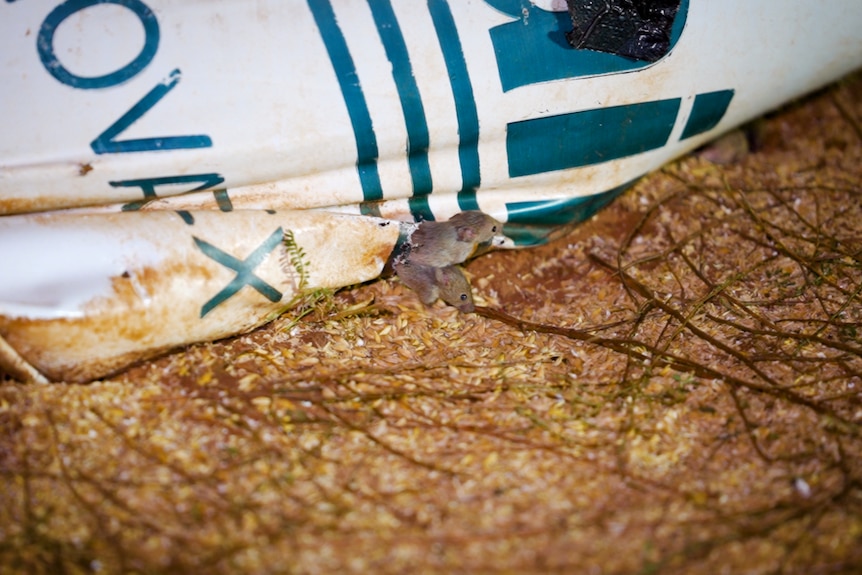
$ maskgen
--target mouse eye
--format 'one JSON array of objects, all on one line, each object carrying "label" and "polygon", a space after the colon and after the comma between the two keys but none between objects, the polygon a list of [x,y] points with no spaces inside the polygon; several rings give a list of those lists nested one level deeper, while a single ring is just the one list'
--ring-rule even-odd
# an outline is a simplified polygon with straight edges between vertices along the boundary
[{"label": "mouse eye", "polygon": [[468,298],[467,294],[463,293],[460,296],[461,301],[467,301],[468,299]]},{"label": "mouse eye", "polygon": [[496,233],[497,231],[497,227],[495,224],[492,228],[492,232]]}]

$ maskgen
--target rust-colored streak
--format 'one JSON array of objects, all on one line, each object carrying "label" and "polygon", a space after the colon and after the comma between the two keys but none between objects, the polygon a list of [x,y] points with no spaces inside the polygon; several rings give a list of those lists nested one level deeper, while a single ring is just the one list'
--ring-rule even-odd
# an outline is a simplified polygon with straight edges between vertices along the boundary
[{"label": "rust-colored streak", "polygon": [[167,350],[190,341],[186,334],[194,334],[200,327],[199,304],[191,303],[201,298],[189,297],[189,301],[179,301],[159,295],[177,291],[177,284],[182,284],[181,290],[193,296],[195,291],[212,279],[212,267],[188,262],[165,263],[158,269],[148,267],[112,278],[112,292],[110,296],[96,298],[84,306],[86,314],[79,318],[53,319],[0,318],[0,331],[19,354],[53,381],[84,381],[110,373],[133,362],[157,355]]}]

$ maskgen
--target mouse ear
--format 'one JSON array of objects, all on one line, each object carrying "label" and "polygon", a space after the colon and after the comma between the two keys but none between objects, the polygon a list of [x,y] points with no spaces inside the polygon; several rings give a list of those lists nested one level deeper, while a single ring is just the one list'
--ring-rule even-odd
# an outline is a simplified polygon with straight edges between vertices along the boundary
[{"label": "mouse ear", "polygon": [[476,231],[472,227],[466,226],[460,226],[456,228],[457,240],[464,242],[471,242],[475,239],[476,235]]}]

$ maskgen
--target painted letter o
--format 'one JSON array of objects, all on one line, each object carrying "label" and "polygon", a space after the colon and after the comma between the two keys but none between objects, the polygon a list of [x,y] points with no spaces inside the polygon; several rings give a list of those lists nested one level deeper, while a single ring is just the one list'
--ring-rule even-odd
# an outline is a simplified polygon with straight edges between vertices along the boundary
[{"label": "painted letter o", "polygon": [[[160,35],[157,19],[152,10],[139,0],[68,0],[55,8],[46,18],[42,24],[37,39],[37,47],[40,59],[47,71],[60,82],[74,88],[83,89],[98,89],[113,86],[129,80],[146,67],[152,60],[157,52]],[[77,12],[98,4],[115,4],[130,9],[140,20],[145,30],[145,44],[135,59],[121,68],[108,74],[92,77],[84,77],[73,74],[60,63],[54,51],[54,34],[62,22]]]}]

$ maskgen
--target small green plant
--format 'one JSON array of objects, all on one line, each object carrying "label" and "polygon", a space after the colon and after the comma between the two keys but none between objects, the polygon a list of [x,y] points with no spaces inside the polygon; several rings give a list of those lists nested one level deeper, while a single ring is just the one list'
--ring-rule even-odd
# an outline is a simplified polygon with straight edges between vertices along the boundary
[{"label": "small green plant", "polygon": [[282,242],[285,248],[285,256],[282,260],[296,272],[296,295],[280,309],[271,316],[268,320],[274,319],[289,310],[296,309],[297,313],[282,330],[286,331],[291,329],[304,317],[316,310],[325,311],[332,307],[332,298],[334,291],[328,288],[317,288],[309,289],[309,271],[311,267],[306,252],[296,241],[292,230],[285,230]]},{"label": "small green plant", "polygon": [[288,331],[298,324],[301,319],[317,310],[322,315],[330,311],[333,306],[333,300],[334,290],[327,288],[317,288],[312,290],[298,293],[286,306],[279,311],[277,315],[280,315],[290,309],[296,309],[296,313],[281,330]]},{"label": "small green plant", "polygon": [[292,230],[285,230],[282,242],[286,250],[289,264],[297,272],[298,280],[297,291],[301,293],[307,288],[308,282],[308,270],[309,266],[306,254],[304,250],[296,241]]}]

